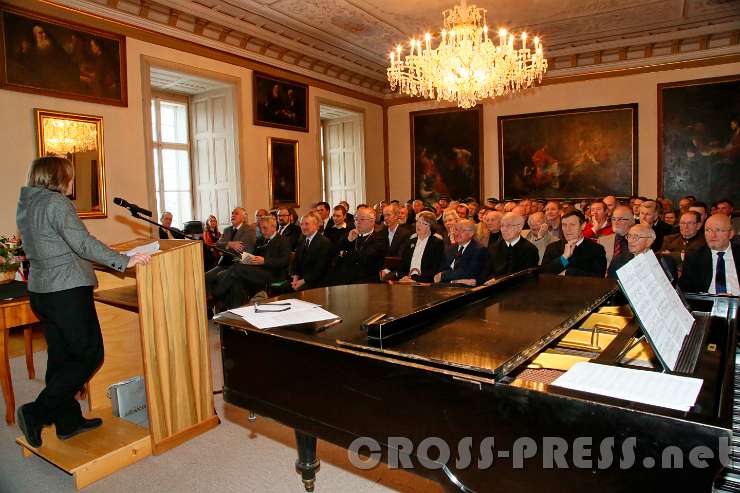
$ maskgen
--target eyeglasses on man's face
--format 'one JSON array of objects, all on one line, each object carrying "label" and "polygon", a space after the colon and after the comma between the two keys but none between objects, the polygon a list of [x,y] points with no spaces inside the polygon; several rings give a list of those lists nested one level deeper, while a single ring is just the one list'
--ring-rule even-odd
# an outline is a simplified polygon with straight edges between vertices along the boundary
[{"label": "eyeglasses on man's face", "polygon": [[717,234],[731,231],[732,228],[705,228],[705,233]]},{"label": "eyeglasses on man's face", "polygon": [[640,239],[643,239],[652,238],[649,236],[634,234],[629,234],[629,233],[625,235],[625,238],[629,241],[631,240],[636,241]]}]

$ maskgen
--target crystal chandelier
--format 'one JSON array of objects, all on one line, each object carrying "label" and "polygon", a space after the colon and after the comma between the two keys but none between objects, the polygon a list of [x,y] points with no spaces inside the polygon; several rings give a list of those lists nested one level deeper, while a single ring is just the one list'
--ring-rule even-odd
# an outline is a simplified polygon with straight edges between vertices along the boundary
[{"label": "crystal chandelier", "polygon": [[85,152],[97,149],[97,127],[95,123],[72,120],[45,118],[43,124],[44,146],[48,154],[63,156],[69,153],[73,154],[77,152]]},{"label": "crystal chandelier", "polygon": [[460,4],[443,12],[444,28],[441,32],[441,39],[437,48],[432,48],[430,33],[425,34],[424,40],[410,39],[410,53],[402,60],[400,44],[390,54],[390,67],[386,70],[391,90],[398,88],[399,93],[444,101],[456,102],[461,108],[469,108],[476,105],[480,100],[506,95],[530,87],[536,79],[540,83],[547,68],[547,61],[543,55],[543,48],[538,37],[534,38],[532,47],[528,47],[526,31],[518,37],[502,28],[498,33],[498,45],[489,38],[485,10],[474,5],[468,6],[466,0]]}]

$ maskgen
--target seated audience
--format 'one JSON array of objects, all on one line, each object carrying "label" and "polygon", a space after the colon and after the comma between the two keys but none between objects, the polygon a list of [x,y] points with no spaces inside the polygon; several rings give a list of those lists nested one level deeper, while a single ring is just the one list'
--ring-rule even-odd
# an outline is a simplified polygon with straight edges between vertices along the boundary
[{"label": "seated audience", "polygon": [[547,246],[543,259],[541,269],[543,273],[560,274],[571,276],[585,276],[604,277],[606,273],[606,255],[603,247],[594,241],[586,240],[583,236],[583,230],[586,224],[586,219],[582,212],[575,210],[565,214],[561,221],[563,235],[562,239]]},{"label": "seated audience", "polygon": [[602,202],[606,205],[607,209],[607,217],[610,218],[612,217],[614,211],[619,204],[615,196],[610,195],[603,198]]},{"label": "seated audience", "polygon": [[[616,271],[626,264],[636,256],[650,251],[653,243],[656,239],[655,231],[647,225],[643,224],[635,224],[630,228],[629,232],[626,236],[628,243],[628,251],[620,253],[611,263],[608,270],[607,277],[613,278],[617,278]],[[664,271],[671,282],[676,278],[676,271],[675,264],[669,256],[663,257],[658,255],[658,259]]]},{"label": "seated audience", "polygon": [[[183,239],[185,238],[182,234],[175,232],[159,227],[159,239]],[[171,228],[172,226],[173,216],[171,212],[166,211],[161,214],[160,220],[161,224],[167,228]]]},{"label": "seated audience", "polygon": [[262,237],[257,240],[254,250],[254,255],[246,255],[242,260],[219,274],[215,283],[209,292],[215,300],[220,301],[228,308],[238,306],[244,303],[257,292],[263,290],[270,284],[287,279],[290,254],[290,247],[288,239],[278,234],[276,220],[274,216],[268,214],[259,218],[258,226],[262,233]]},{"label": "seated audience", "polygon": [[678,267],[679,272],[681,272],[683,262],[687,254],[691,253],[705,246],[705,241],[704,234],[700,232],[699,227],[701,217],[698,212],[688,211],[681,216],[679,224],[679,233],[665,236],[661,250],[662,255],[670,256]]},{"label": "seated audience", "polygon": [[475,225],[473,221],[463,219],[458,221],[455,227],[455,246],[447,250],[445,259],[443,262],[441,271],[434,276],[434,283],[451,282],[464,279],[473,279],[480,280],[487,261],[488,253],[487,249],[476,242],[473,238],[475,231]]},{"label": "seated audience", "polygon": [[686,292],[707,292],[711,294],[726,294],[740,297],[740,286],[738,282],[738,276],[740,272],[740,245],[731,245],[730,240],[735,236],[729,217],[723,214],[715,214],[706,220],[704,231],[706,245],[697,250],[686,255],[680,280],[678,285]]},{"label": "seated audience", "polygon": [[211,214],[206,221],[203,236],[203,241],[205,246],[204,251],[205,270],[207,271],[215,266],[221,255],[221,253],[211,247],[215,246],[221,235],[218,226],[218,221],[216,217]]},{"label": "seated audience", "polygon": [[597,240],[600,236],[608,235],[613,233],[612,226],[609,220],[608,209],[606,204],[600,200],[597,200],[590,203],[591,219],[584,230],[583,233],[584,238]]},{"label": "seated audience", "polygon": [[[539,262],[539,254],[536,246],[521,235],[525,221],[523,217],[514,213],[507,213],[503,218],[501,224],[501,239],[488,245],[488,263],[483,276],[485,280],[510,274],[538,266]],[[531,215],[529,219],[538,214],[542,216],[542,225],[546,227],[543,214],[539,212]]]},{"label": "seated audience", "polygon": [[390,257],[400,257],[403,249],[412,233],[408,225],[399,223],[399,211],[402,208],[395,204],[390,204],[384,208],[383,213],[385,224],[381,231],[385,237],[388,244],[388,249],[386,255]]},{"label": "seated audience", "polygon": [[255,231],[257,240],[262,237],[262,233],[259,227],[258,228],[260,218],[269,215],[269,211],[265,209],[261,208],[256,210],[255,210],[254,214],[255,222],[253,227]]},{"label": "seated audience", "polygon": [[665,211],[663,216],[663,220],[667,225],[671,226],[671,234],[675,234],[678,230],[677,217],[675,209]]},{"label": "seated audience", "polygon": [[696,201],[696,197],[692,195],[687,195],[679,199],[679,210],[682,215],[689,211],[690,206]]},{"label": "seated audience", "polygon": [[295,250],[298,239],[301,233],[300,229],[294,222],[295,211],[291,208],[279,208],[277,212],[278,233],[287,239],[289,243],[291,251]]},{"label": "seated audience", "polygon": [[708,216],[708,207],[704,202],[694,201],[689,208],[690,211],[696,212],[700,214],[700,226],[699,224],[700,233],[703,234],[704,224]]},{"label": "seated audience", "polygon": [[428,211],[422,211],[416,215],[415,234],[411,235],[402,253],[400,269],[396,271],[390,271],[384,270],[382,274],[384,281],[431,283],[444,258],[444,243],[442,239],[433,233],[433,227],[436,222],[435,214]]},{"label": "seated audience", "polygon": [[619,205],[614,211],[611,220],[613,232],[612,234],[599,237],[596,241],[605,248],[608,270],[615,258],[619,258],[620,254],[628,252],[628,244],[626,236],[631,228],[635,223],[632,211],[629,207]]},{"label": "seated audience", "polygon": [[316,210],[320,217],[322,221],[320,225],[319,232],[321,234],[331,226],[331,219],[330,215],[331,207],[327,202],[323,201],[317,203]]},{"label": "seated audience", "polygon": [[340,201],[338,205],[343,206],[346,213],[345,221],[349,229],[354,229],[354,215],[348,211],[350,211],[349,203],[347,201],[344,200]]},{"label": "seated audience", "polygon": [[246,223],[247,214],[245,209],[241,207],[237,207],[232,211],[231,218],[231,226],[226,227],[220,239],[216,242],[215,246],[227,251],[231,254],[225,254],[221,256],[217,266],[209,270],[205,275],[206,289],[210,292],[215,286],[218,277],[222,272],[233,264],[235,258],[239,258],[243,252],[253,253],[256,242],[256,234],[253,228]]},{"label": "seated audience", "polygon": [[[332,249],[332,242],[324,235],[317,234],[322,218],[316,213],[310,213],[303,216],[300,223],[301,235],[298,241],[294,258],[290,267],[291,287],[296,291],[320,286],[330,264]],[[337,206],[334,210],[338,208],[343,211],[343,207]]]},{"label": "seated audience", "polygon": [[337,246],[342,238],[347,236],[348,232],[352,229],[347,222],[347,213],[345,208],[341,204],[334,207],[332,215],[332,225],[323,232],[323,236],[327,237],[335,248]]},{"label": "seated audience", "polygon": [[351,231],[339,241],[338,246],[339,255],[333,268],[329,275],[327,284],[334,285],[379,282],[378,274],[383,267],[388,248],[388,243],[386,235],[382,231],[374,232],[375,218],[375,211],[371,208],[366,206],[358,208],[355,218],[356,228]]},{"label": "seated audience", "polygon": [[523,233],[523,237],[528,240],[531,244],[535,246],[538,252],[538,266],[543,257],[546,247],[551,243],[558,241],[558,238],[551,235],[543,212],[535,212],[529,216],[527,221],[529,228],[529,232]]},{"label": "seated audience", "polygon": [[458,215],[461,219],[467,219],[470,211],[467,205],[462,203],[459,203],[456,207],[456,211]]},{"label": "seated audience", "polygon": [[643,202],[648,200],[644,197],[633,197],[630,201],[632,207],[633,215],[635,222],[639,222],[640,216],[640,208]]}]

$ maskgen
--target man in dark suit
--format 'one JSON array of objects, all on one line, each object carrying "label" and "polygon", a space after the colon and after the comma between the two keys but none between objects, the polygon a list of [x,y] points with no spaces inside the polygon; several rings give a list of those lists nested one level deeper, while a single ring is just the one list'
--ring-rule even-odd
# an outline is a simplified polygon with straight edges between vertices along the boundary
[{"label": "man in dark suit", "polygon": [[524,225],[524,216],[510,212],[504,215],[501,224],[501,231],[502,239],[488,245],[489,258],[484,277],[485,280],[517,272],[539,266],[539,253],[537,247],[520,235]]},{"label": "man in dark suit", "polygon": [[400,224],[400,206],[392,203],[383,209],[384,225],[381,231],[385,237],[388,244],[388,250],[386,256],[393,257],[400,257],[402,252],[412,233],[411,229],[405,224]]},{"label": "man in dark suit", "polygon": [[681,270],[683,261],[687,255],[696,251],[705,246],[705,238],[703,233],[700,229],[701,217],[698,212],[690,211],[686,211],[680,216],[679,223],[679,232],[665,237],[661,249],[662,255],[669,255],[673,260]]},{"label": "man in dark suit", "polygon": [[298,239],[301,234],[300,228],[293,222],[294,212],[291,208],[279,208],[277,213],[278,233],[279,234],[287,239],[289,243],[291,251],[295,250]]},{"label": "man in dark suit", "polygon": [[343,205],[339,205],[334,208],[329,227],[323,231],[323,236],[329,239],[333,248],[337,247],[341,239],[347,236],[350,230],[355,229],[347,223],[347,212]]},{"label": "man in dark suit", "polygon": [[740,287],[737,279],[740,274],[740,246],[731,244],[731,240],[735,234],[729,217],[723,214],[714,214],[706,220],[704,230],[706,245],[698,250],[686,256],[679,285],[686,292],[707,292],[713,294],[725,294],[740,296]]},{"label": "man in dark suit", "polygon": [[[656,238],[655,231],[647,225],[641,224],[634,224],[625,236],[629,247],[611,260],[606,277],[617,279],[616,271],[633,259],[636,256],[648,252],[651,248]],[[669,280],[673,283],[677,276],[675,263],[670,256],[662,256],[658,254],[657,257],[660,264]]]},{"label": "man in dark suit", "polygon": [[642,202],[640,206],[639,218],[639,223],[648,225],[656,232],[656,239],[652,246],[653,251],[657,252],[660,251],[665,236],[669,235],[673,232],[671,226],[667,224],[660,219],[660,212],[658,204],[654,201],[648,200]]},{"label": "man in dark suit", "polygon": [[330,226],[331,218],[331,207],[326,201],[322,201],[317,203],[316,210],[320,217],[322,221],[319,227],[319,233],[322,234]]},{"label": "man in dark suit", "polygon": [[606,272],[606,256],[604,248],[597,243],[583,238],[583,231],[586,221],[582,212],[578,210],[572,210],[564,215],[561,222],[563,237],[560,241],[549,244],[544,254],[541,269],[542,273],[557,274],[563,273],[568,276],[583,276],[604,277]]},{"label": "man in dark suit", "polygon": [[318,230],[321,219],[316,213],[309,213],[301,218],[300,228],[302,232],[290,270],[292,289],[296,291],[321,286],[330,261],[332,249],[332,242],[325,236],[318,234]]},{"label": "man in dark suit", "polygon": [[327,284],[334,285],[379,282],[379,274],[382,268],[388,248],[388,242],[383,232],[374,232],[375,218],[375,212],[371,207],[364,206],[358,208],[355,218],[356,228],[350,231],[347,236],[341,239],[338,245],[339,256],[334,267],[329,276]]},{"label": "man in dark suit", "polygon": [[484,272],[488,258],[488,253],[487,249],[474,240],[475,230],[475,223],[471,220],[459,220],[455,226],[455,244],[448,250],[441,271],[434,276],[434,283],[447,282],[455,282],[463,280],[480,280]]},{"label": "man in dark suit", "polygon": [[[185,238],[182,234],[159,227],[159,239],[183,239]],[[172,227],[173,216],[171,212],[166,211],[162,213],[160,220],[162,225],[168,228]]]},{"label": "man in dark suit", "polygon": [[258,225],[262,232],[262,237],[258,240],[254,250],[254,255],[248,255],[240,262],[235,264],[218,276],[215,286],[211,293],[213,297],[224,302],[227,307],[232,307],[241,305],[257,292],[263,289],[270,283],[287,279],[290,253],[290,246],[288,240],[277,233],[277,226],[275,217],[269,214],[260,218]]}]

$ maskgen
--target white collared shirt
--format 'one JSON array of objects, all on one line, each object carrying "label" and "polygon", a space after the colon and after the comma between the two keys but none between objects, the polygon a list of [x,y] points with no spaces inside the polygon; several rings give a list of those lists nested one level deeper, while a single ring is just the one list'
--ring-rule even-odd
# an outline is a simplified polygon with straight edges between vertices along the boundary
[{"label": "white collared shirt", "polygon": [[[725,274],[727,294],[738,296],[740,293],[740,284],[738,280],[738,274],[735,268],[734,258],[732,252],[731,243],[724,251]],[[716,294],[715,279],[717,264],[719,258],[717,254],[720,251],[710,250],[712,257],[712,280],[708,292],[711,294]]]},{"label": "white collared shirt", "polygon": [[429,239],[428,235],[425,239],[418,239],[414,248],[410,265],[409,272],[410,273],[415,269],[421,274],[421,265],[423,254]]},{"label": "white collared shirt", "polygon": [[392,244],[393,238],[399,226],[398,223],[395,228],[391,230],[392,229],[388,228],[388,238],[389,246]]},{"label": "white collared shirt", "polygon": [[308,237],[306,237],[306,241],[308,241],[309,246],[314,237],[316,236],[317,232],[315,232]]},{"label": "white collared shirt", "polygon": [[[465,250],[472,240],[471,240],[466,243],[462,245],[458,245],[458,251],[460,251],[460,256],[462,256],[463,255]],[[455,260],[454,259],[450,266],[450,269],[454,270],[455,262]],[[459,249],[462,248],[462,250]]]},{"label": "white collared shirt", "polygon": [[514,240],[510,242],[506,241],[505,242],[508,247],[512,247],[516,245],[519,241],[521,237],[520,235],[517,235],[515,239]]}]

